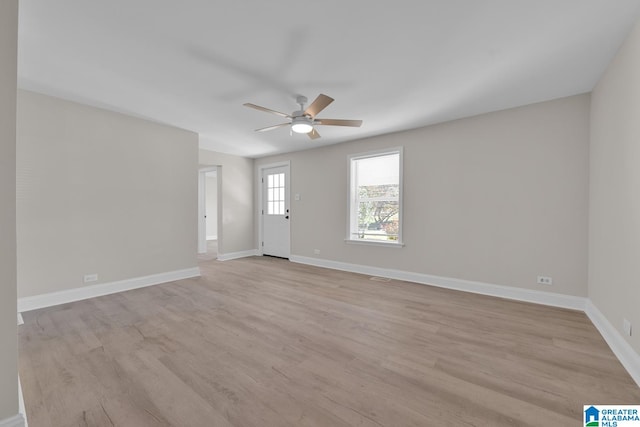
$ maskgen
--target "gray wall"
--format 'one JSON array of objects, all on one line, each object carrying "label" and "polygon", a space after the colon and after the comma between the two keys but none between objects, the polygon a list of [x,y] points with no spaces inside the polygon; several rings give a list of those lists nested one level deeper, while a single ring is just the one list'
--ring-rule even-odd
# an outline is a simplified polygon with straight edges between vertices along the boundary
[{"label": "gray wall", "polygon": [[217,178],[220,182],[222,195],[221,200],[222,216],[221,227],[218,231],[218,251],[219,255],[241,252],[255,249],[256,245],[254,237],[253,186],[253,160],[246,158],[200,149],[199,154],[200,167],[211,166],[219,166],[217,173]]},{"label": "gray wall", "polygon": [[16,293],[16,120],[17,48],[18,0],[1,0],[0,5],[0,344],[0,421],[18,414]]},{"label": "gray wall", "polygon": [[622,333],[623,318],[629,319],[636,328],[634,336],[625,338],[640,355],[640,151],[640,25],[638,23],[592,93],[590,162],[589,297],[615,328]]},{"label": "gray wall", "polygon": [[[388,135],[256,160],[256,166],[291,159],[291,194],[300,193],[301,201],[291,201],[292,254],[358,264],[586,297],[587,270],[589,95],[580,95]],[[347,198],[347,155],[396,146],[404,146],[404,239],[406,246],[400,249],[346,244]],[[537,275],[553,276],[553,286],[537,285]],[[321,255],[314,255],[314,249],[320,249]]]},{"label": "gray wall", "polygon": [[198,136],[194,133],[100,109],[21,90],[18,94],[18,150],[17,155],[18,195],[18,296],[25,297],[85,286],[83,275],[97,273],[100,280],[89,285],[196,267],[197,235],[197,176]]}]

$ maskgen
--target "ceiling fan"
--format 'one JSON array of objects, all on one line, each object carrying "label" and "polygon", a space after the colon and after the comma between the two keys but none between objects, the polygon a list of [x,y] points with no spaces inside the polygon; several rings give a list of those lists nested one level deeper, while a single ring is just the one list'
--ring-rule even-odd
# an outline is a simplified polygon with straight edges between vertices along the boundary
[{"label": "ceiling fan", "polygon": [[314,126],[319,125],[345,126],[352,127],[360,127],[363,120],[320,119],[315,116],[328,106],[334,99],[321,93],[305,110],[304,106],[307,102],[307,98],[303,96],[297,96],[296,101],[300,106],[300,109],[288,114],[283,113],[250,103],[243,104],[244,106],[273,114],[290,119],[290,122],[280,124],[259,129],[255,132],[263,132],[287,126],[291,126],[292,132],[307,134],[310,139],[316,139],[321,137]]}]

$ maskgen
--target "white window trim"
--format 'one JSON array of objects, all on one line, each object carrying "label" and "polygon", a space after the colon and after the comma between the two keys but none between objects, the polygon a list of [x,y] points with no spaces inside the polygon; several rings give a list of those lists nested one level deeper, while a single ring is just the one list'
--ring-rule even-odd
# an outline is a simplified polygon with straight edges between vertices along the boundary
[{"label": "white window trim", "polygon": [[405,246],[404,243],[399,242],[387,241],[364,240],[362,239],[354,240],[356,239],[345,239],[345,243],[349,244],[360,245],[376,246],[387,247],[400,248]]},{"label": "white window trim", "polygon": [[[347,157],[348,179],[347,210],[347,222],[345,243],[399,248],[404,246],[403,235],[404,224],[403,223],[403,162],[403,147],[401,146],[349,155]],[[355,193],[354,183],[352,179],[353,172],[352,169],[352,161],[389,154],[395,154],[399,153],[399,221],[398,240],[394,242],[392,241],[380,241],[360,239],[351,239],[351,229],[354,218],[354,212],[351,208],[355,201],[352,197]]]}]

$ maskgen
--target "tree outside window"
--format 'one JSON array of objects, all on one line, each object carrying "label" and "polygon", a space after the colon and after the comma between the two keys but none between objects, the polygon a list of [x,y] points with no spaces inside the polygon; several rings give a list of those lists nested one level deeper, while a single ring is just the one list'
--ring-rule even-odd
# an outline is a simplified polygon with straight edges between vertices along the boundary
[{"label": "tree outside window", "polygon": [[350,221],[349,240],[372,241],[395,243],[400,243],[401,217],[401,150],[395,149],[387,152],[351,156],[350,161],[351,168]]}]

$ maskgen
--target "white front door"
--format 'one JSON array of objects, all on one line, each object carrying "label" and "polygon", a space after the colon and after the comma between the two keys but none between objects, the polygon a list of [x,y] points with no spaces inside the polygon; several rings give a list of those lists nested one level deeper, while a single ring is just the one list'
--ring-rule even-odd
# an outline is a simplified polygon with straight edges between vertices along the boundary
[{"label": "white front door", "polygon": [[262,203],[261,212],[263,237],[262,246],[262,254],[285,258],[289,258],[290,254],[290,240],[289,167],[287,166],[278,166],[280,167],[265,168],[262,172]]}]

